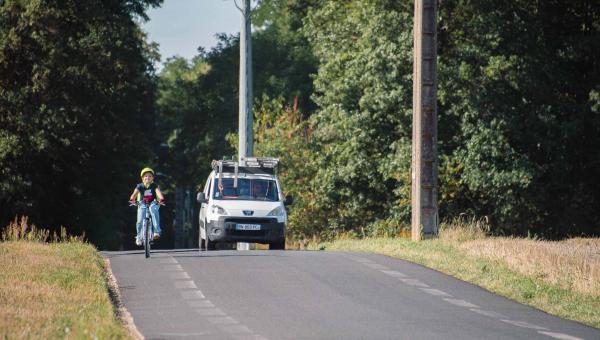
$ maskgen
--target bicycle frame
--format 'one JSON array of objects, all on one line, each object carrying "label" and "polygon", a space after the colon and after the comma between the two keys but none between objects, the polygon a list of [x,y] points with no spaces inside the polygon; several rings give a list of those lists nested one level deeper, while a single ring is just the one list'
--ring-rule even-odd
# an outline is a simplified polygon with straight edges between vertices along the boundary
[{"label": "bicycle frame", "polygon": [[152,232],[153,226],[152,219],[150,211],[150,204],[142,203],[141,204],[145,205],[145,215],[142,222],[142,239],[144,247],[145,253],[145,257],[148,258],[150,257],[150,251],[152,236]]},{"label": "bicycle frame", "polygon": [[153,223],[152,216],[150,210],[151,203],[146,203],[142,201],[139,201],[131,206],[145,207],[145,212],[142,221],[142,228],[141,232],[142,242],[145,252],[145,257],[148,258],[150,257],[150,251],[153,238]]}]

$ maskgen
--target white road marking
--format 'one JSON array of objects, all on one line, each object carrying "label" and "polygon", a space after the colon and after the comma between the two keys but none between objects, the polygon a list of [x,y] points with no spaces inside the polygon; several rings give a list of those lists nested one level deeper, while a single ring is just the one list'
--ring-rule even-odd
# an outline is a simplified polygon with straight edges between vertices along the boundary
[{"label": "white road marking", "polygon": [[188,272],[175,272],[169,274],[170,279],[190,279],[190,276],[186,273]]},{"label": "white road marking", "polygon": [[506,323],[514,325],[520,327],[533,329],[542,330],[548,330],[547,328],[535,325],[535,324],[528,323],[524,321],[518,321],[505,319],[501,319],[501,321]]},{"label": "white road marking", "polygon": [[375,263],[362,263],[365,265],[373,269],[380,270],[389,270],[389,268],[383,265]]},{"label": "white road marking", "polygon": [[171,257],[166,257],[168,258],[161,258],[159,261],[159,263],[166,264],[174,264],[178,263],[177,260]]},{"label": "white road marking", "polygon": [[355,260],[355,261],[360,262],[365,264],[368,263],[374,263],[373,261],[365,258],[359,257],[358,256]]},{"label": "white road marking", "polygon": [[[211,323],[215,325],[223,332],[228,333],[230,337],[241,340],[243,339],[254,340],[268,340],[264,337],[253,333],[247,326],[240,324],[220,309],[215,306],[211,301],[207,300],[203,293],[199,290],[196,284],[190,277],[188,273],[184,271],[182,266],[172,257],[162,258],[158,261],[162,263],[165,271],[169,271],[169,277],[173,282],[176,289],[181,289],[180,294],[186,301],[189,306],[195,308],[196,313],[205,318]],[[161,333],[161,336],[168,337],[193,337],[195,338],[214,335],[210,332],[174,333]]]},{"label": "white road marking", "polygon": [[246,326],[238,324],[234,324],[236,325],[219,325],[218,327],[224,331],[228,333],[252,333],[252,331]]},{"label": "white road marking", "polygon": [[[347,256],[353,260],[361,263],[370,268],[378,270],[386,275],[398,278],[399,281],[409,285],[419,287],[420,290],[431,295],[442,297],[444,301],[457,306],[469,308],[470,311],[493,318],[501,319],[501,321],[515,326],[537,330],[539,334],[542,334],[554,338],[564,340],[583,340],[583,339],[562,333],[550,332],[547,328],[523,321],[518,321],[506,319],[506,316],[496,312],[480,309],[480,307],[465,300],[451,298],[451,295],[441,290],[432,288],[425,283],[417,279],[406,278],[408,276],[396,270],[391,270],[387,267],[367,259],[348,254]],[[247,329],[247,326],[239,325],[243,329]],[[261,339],[265,339],[259,336],[255,336]],[[254,335],[251,336],[254,340]]]},{"label": "white road marking", "polygon": [[234,338],[237,340],[268,340],[268,339],[262,336],[254,334],[248,334],[243,333],[239,334],[232,334],[233,338]]},{"label": "white road marking", "polygon": [[545,331],[538,331],[538,333],[557,339],[566,340],[582,340],[584,339],[578,337],[567,335],[569,334],[560,333]]},{"label": "white road marking", "polygon": [[403,278],[399,278],[399,281],[412,286],[421,287],[426,287],[426,288],[430,287],[430,286],[422,282],[417,279]]},{"label": "white road marking", "polygon": [[211,301],[207,300],[188,300],[187,303],[192,307],[203,308],[214,307],[214,305]]},{"label": "white road marking", "polygon": [[223,311],[218,308],[204,308],[202,309],[196,309],[196,312],[199,314],[203,316],[226,316],[226,315]]},{"label": "white road marking", "polygon": [[406,277],[406,275],[398,271],[392,270],[382,270],[383,273],[390,276],[395,277],[402,278]]},{"label": "white road marking", "polygon": [[167,271],[183,271],[183,269],[181,265],[179,264],[174,264],[170,265],[164,265],[164,269]]},{"label": "white road marking", "polygon": [[479,308],[479,306],[473,304],[467,301],[459,299],[445,298],[443,298],[443,300],[449,303],[453,304],[457,306],[471,308]]},{"label": "white road marking", "polygon": [[187,290],[183,290],[179,292],[184,299],[204,299],[205,297],[201,291],[199,290],[191,290],[185,291]]},{"label": "white road marking", "polygon": [[431,295],[438,296],[448,297],[452,297],[453,296],[441,290],[430,288],[418,288],[422,291]]},{"label": "white road marking", "polygon": [[184,281],[174,281],[174,284],[175,288],[179,289],[183,289],[190,288],[196,289],[197,287],[194,281],[188,280]]},{"label": "white road marking", "polygon": [[219,324],[223,325],[228,324],[237,324],[238,322],[234,319],[228,316],[225,316],[221,317],[211,317],[207,318],[208,321],[213,324]]},{"label": "white road marking", "polygon": [[189,333],[160,333],[159,335],[166,337],[195,337],[207,335],[212,334],[209,332],[193,332]]},{"label": "white road marking", "polygon": [[496,312],[490,311],[474,308],[470,309],[470,310],[476,313],[493,318],[507,318],[506,316]]}]

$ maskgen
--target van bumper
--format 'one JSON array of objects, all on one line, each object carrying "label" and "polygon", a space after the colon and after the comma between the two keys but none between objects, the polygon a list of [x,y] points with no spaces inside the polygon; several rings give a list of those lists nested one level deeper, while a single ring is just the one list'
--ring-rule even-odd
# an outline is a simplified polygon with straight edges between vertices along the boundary
[{"label": "van bumper", "polygon": [[[209,239],[214,242],[239,242],[262,243],[267,243],[278,242],[285,239],[285,223],[281,222],[277,222],[277,218],[254,218],[222,216],[216,221],[209,221],[206,226],[206,231]],[[260,225],[260,230],[240,230],[239,224],[252,225]]]}]

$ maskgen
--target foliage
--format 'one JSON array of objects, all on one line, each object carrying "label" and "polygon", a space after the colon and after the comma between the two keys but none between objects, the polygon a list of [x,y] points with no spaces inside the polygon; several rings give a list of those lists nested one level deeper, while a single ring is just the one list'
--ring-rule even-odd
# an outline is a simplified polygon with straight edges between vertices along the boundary
[{"label": "foliage", "polygon": [[202,56],[198,56],[190,62],[180,57],[169,58],[160,74],[157,97],[158,125],[158,135],[163,144],[160,153],[160,170],[167,175],[169,180],[167,186],[172,188],[175,184],[189,185],[194,183],[193,179],[206,174],[206,170],[193,165],[200,164],[209,164],[211,158],[223,144],[219,135],[220,127],[226,120],[218,116],[229,113],[222,110],[232,109],[231,105],[213,105],[211,100],[210,93],[203,92],[198,83],[201,77],[214,74],[215,70]]},{"label": "foliage", "polygon": [[[532,234],[553,238],[574,234],[595,234],[600,223],[600,181],[588,174],[599,172],[600,120],[598,59],[591,57],[600,54],[598,8],[587,1],[533,3],[521,0],[507,3],[453,0],[439,3],[438,54],[440,217],[447,220],[465,215],[485,218],[494,234]],[[359,235],[397,235],[405,232],[410,222],[410,184],[412,104],[412,4],[386,0],[340,2],[319,0],[262,0],[253,16],[258,28],[253,35],[254,52],[255,96],[263,99],[255,105],[257,149],[262,155],[286,156],[281,179],[298,198],[290,213],[290,229],[302,237],[313,235],[328,237],[348,232]],[[202,76],[205,91],[219,86],[202,100],[236,101],[235,79],[223,77],[215,81]],[[235,69],[236,39],[229,39],[227,47],[213,50],[210,64],[226,60],[229,69]],[[295,135],[296,129],[308,129],[309,135]],[[291,100],[299,97],[299,106]],[[295,116],[298,110],[304,119]]]},{"label": "foliage", "polygon": [[[600,119],[593,110],[594,92],[600,78],[600,63],[594,56],[600,54],[600,9],[587,1],[553,2],[512,1],[508,3],[484,2],[445,1],[440,7],[439,38],[440,42],[439,89],[440,111],[440,148],[448,170],[453,171],[455,194],[443,188],[445,197],[453,196],[453,201],[444,203],[446,212],[459,211],[489,217],[497,232],[524,234],[529,231],[551,237],[582,233],[589,234],[600,224],[598,180],[589,174],[599,173]],[[450,181],[442,178],[442,183]]]},{"label": "foliage", "polygon": [[253,24],[258,27],[263,27],[253,34],[253,48],[255,72],[255,88],[259,99],[263,93],[273,98],[280,97],[285,99],[287,105],[294,106],[307,117],[317,108],[311,98],[314,88],[311,76],[316,73],[318,64],[306,36],[302,33],[303,21],[310,10],[319,6],[324,1],[318,0],[263,0],[253,13]]},{"label": "foliage", "polygon": [[[598,112],[598,60],[592,57],[600,52],[598,34],[598,8],[585,1],[538,3],[515,1],[505,4],[494,2],[468,2],[458,0],[439,3],[439,94],[440,206],[442,219],[463,215],[485,216],[495,233],[538,234],[552,238],[575,233],[594,233],[594,226],[598,226],[599,180],[583,174],[598,172],[599,121]],[[395,235],[410,222],[410,158],[412,30],[412,5],[380,0],[340,3],[329,1],[272,1],[263,1],[262,21],[277,28],[273,31],[284,38],[291,34],[282,23],[302,23],[301,29],[317,59],[319,69],[314,77],[314,100],[317,106],[310,122],[314,132],[309,151],[317,172],[307,187],[316,192],[311,215],[318,220],[327,220],[329,236],[352,229],[362,235]],[[296,6],[302,6],[297,17],[288,12]],[[323,233],[322,227],[313,229],[314,233]],[[304,161],[293,168],[305,167]]]},{"label": "foliage", "polygon": [[[239,40],[235,37],[220,35],[219,45],[208,52],[201,49],[196,57],[189,62],[180,57],[169,58],[159,77],[159,93],[157,103],[160,114],[159,127],[162,140],[166,141],[168,150],[164,164],[168,171],[178,178],[175,182],[190,184],[197,183],[199,178],[203,179],[209,169],[210,160],[232,155],[233,151],[225,140],[226,135],[237,130],[238,98]],[[303,106],[310,105],[307,100],[312,88],[309,78],[311,65],[304,49],[295,48],[296,52],[290,53],[287,43],[270,28],[254,34],[253,41],[254,61],[254,91],[257,96],[284,96],[289,103],[295,99]]]},{"label": "foliage", "polygon": [[153,131],[153,103],[154,81],[152,77],[151,47],[147,45],[136,21],[145,18],[144,10],[149,6],[157,6],[161,0],[101,1],[30,1],[8,0],[0,4],[0,221],[4,223],[17,214],[26,214],[56,229],[60,225],[71,225],[73,233],[81,233],[84,227],[90,239],[103,246],[114,245],[119,237],[119,229],[129,227],[123,221],[126,212],[117,197],[125,197],[137,178],[137,170],[150,153],[147,147]]},{"label": "foliage", "polygon": [[[159,76],[157,107],[159,114],[158,122],[159,137],[164,146],[160,151],[159,164],[167,175],[169,191],[177,186],[198,188],[203,185],[212,159],[236,157],[236,145],[230,145],[233,137],[237,145],[238,98],[239,38],[221,34],[219,38],[219,44],[208,52],[200,48],[197,56],[190,61],[177,57],[169,58]],[[276,27],[288,27],[286,16],[282,16],[277,25],[269,25],[253,34],[253,54],[254,94],[259,98],[264,95],[284,98],[289,107],[293,105],[300,110],[315,106],[309,99],[312,90],[312,83],[309,77],[316,67],[309,48],[303,48],[307,43],[301,34],[289,29],[285,37]]]},{"label": "foliage", "polygon": [[315,145],[312,136],[313,127],[308,120],[303,119],[300,112],[284,106],[284,98],[270,99],[264,96],[255,113],[254,133],[256,138],[255,152],[256,156],[276,156],[280,158],[280,163],[277,174],[286,195],[291,194],[294,199],[293,208],[289,210],[288,219],[289,223],[288,234],[296,239],[304,239],[323,231],[327,225],[326,215],[320,214],[316,204],[316,192],[312,182],[316,172],[314,154]]},{"label": "foliage", "polygon": [[319,61],[319,69],[314,81],[316,90],[313,97],[319,108],[313,118],[316,126],[315,137],[319,150],[317,158],[318,171],[313,185],[317,191],[315,204],[320,212],[327,215],[332,234],[345,230],[363,228],[375,222],[390,219],[397,225],[407,218],[408,163],[409,147],[412,88],[411,81],[411,19],[412,11],[410,5],[383,1],[363,1],[340,4],[328,1],[320,8],[309,12],[304,30]]},{"label": "foliage", "polygon": [[[133,214],[115,197],[126,197],[142,165],[156,166],[164,175],[159,181],[169,195],[176,186],[193,187],[202,184],[211,160],[236,153],[226,139],[237,131],[239,38],[221,34],[218,46],[207,52],[201,48],[194,59],[169,58],[156,79],[151,63],[158,58],[155,44],[147,42],[136,21],[147,19],[144,9],[161,4],[160,0],[99,1],[5,0],[0,7],[0,223],[6,223],[16,215],[28,215],[57,230],[59,225],[69,225],[75,235],[84,232],[94,243],[113,248],[132,233]],[[440,217],[447,220],[464,214],[488,221],[493,234],[533,234],[548,238],[597,233],[600,219],[600,161],[600,38],[600,7],[587,0],[533,2],[522,0],[504,2],[449,0],[438,3],[438,138],[440,186]],[[285,189],[297,198],[290,211],[290,231],[300,238],[331,237],[341,233],[364,236],[395,235],[405,232],[410,220],[413,4],[389,0],[340,1],[322,0],[260,0],[254,13],[253,56],[256,154],[282,158],[281,179]]]}]

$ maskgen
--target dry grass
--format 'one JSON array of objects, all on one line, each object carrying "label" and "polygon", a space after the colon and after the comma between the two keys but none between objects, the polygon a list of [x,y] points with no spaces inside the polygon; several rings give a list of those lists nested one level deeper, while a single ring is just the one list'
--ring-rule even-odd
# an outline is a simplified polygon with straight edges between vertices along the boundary
[{"label": "dry grass", "polygon": [[23,241],[46,242],[48,241],[53,242],[83,242],[85,235],[79,236],[68,235],[65,227],[60,227],[60,234],[55,232],[51,235],[49,230],[37,228],[35,225],[28,223],[28,217],[22,216],[20,220],[17,218],[4,229],[2,230],[1,237],[2,241]]},{"label": "dry grass", "polygon": [[513,270],[525,275],[558,285],[563,288],[572,290],[582,293],[600,296],[600,239],[571,239],[557,242],[511,238],[489,238],[469,241],[456,245],[462,250],[469,255],[503,263]]},{"label": "dry grass", "polygon": [[564,288],[585,294],[600,296],[600,238],[574,238],[561,241],[549,241],[509,237],[489,237],[489,226],[485,220],[474,220],[456,219],[449,223],[442,224],[440,239],[443,243],[456,247],[471,256],[500,263],[517,272]]},{"label": "dry grass", "polygon": [[49,233],[28,225],[26,219],[13,223],[1,233],[4,242],[0,242],[0,304],[0,338],[10,339],[51,338],[126,338],[127,334],[115,316],[108,295],[103,263],[95,248],[75,238],[63,236],[63,240],[70,241],[46,243]]},{"label": "dry grass", "polygon": [[449,222],[445,222],[440,225],[440,230],[439,239],[446,244],[456,245],[465,241],[478,240],[487,238],[490,231],[490,227],[486,219],[469,219],[462,217],[458,217]]}]

